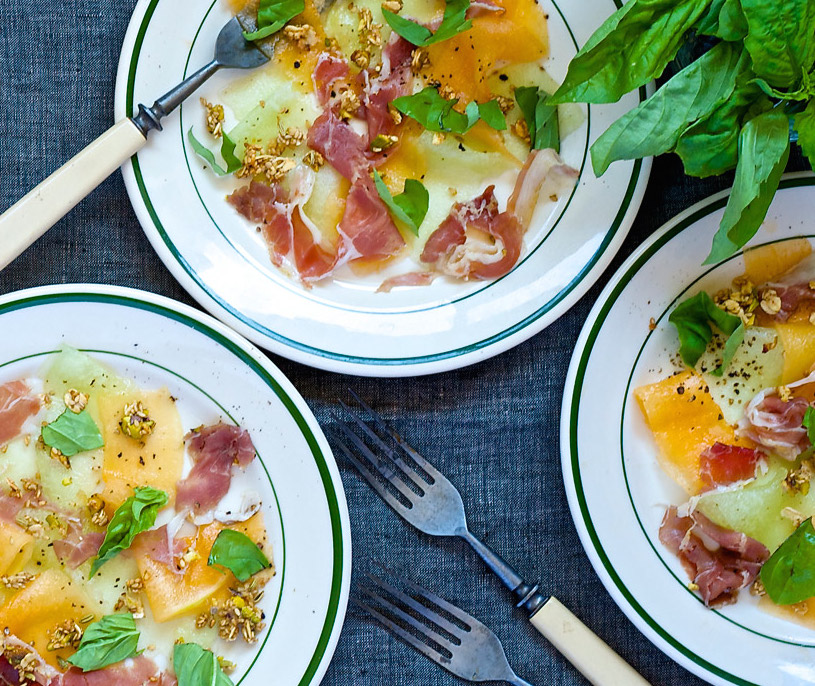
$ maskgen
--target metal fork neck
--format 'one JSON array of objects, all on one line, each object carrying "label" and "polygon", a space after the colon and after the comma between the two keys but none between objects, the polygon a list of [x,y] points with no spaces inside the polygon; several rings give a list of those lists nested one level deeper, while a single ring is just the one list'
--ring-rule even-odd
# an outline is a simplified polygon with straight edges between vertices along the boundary
[{"label": "metal fork neck", "polygon": [[152,106],[148,108],[144,104],[139,104],[139,113],[131,119],[145,137],[152,130],[162,130],[161,120],[172,112],[218,70],[222,65],[216,60],[214,60],[190,76],[177,86],[156,100]]},{"label": "metal fork neck", "polygon": [[455,533],[467,542],[512,593],[516,602],[516,606],[525,610],[529,616],[533,615],[548,599],[538,591],[538,584],[530,585],[523,579],[513,567],[479,539],[465,527]]}]

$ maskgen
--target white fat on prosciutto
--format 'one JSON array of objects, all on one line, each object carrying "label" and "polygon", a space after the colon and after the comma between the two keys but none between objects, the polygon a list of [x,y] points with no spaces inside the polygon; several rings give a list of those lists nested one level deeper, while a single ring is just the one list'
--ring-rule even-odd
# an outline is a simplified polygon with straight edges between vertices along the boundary
[{"label": "white fat on prosciutto", "polygon": [[[802,425],[803,417],[810,404],[806,399],[798,397],[783,401],[778,395],[777,388],[771,387],[759,392],[746,406],[744,416],[738,424],[737,433],[756,442],[766,451],[791,461],[809,446],[807,431]],[[800,380],[789,384],[787,388],[791,389],[815,382],[815,372]]]},{"label": "white fat on prosciutto", "polygon": [[27,419],[37,413],[40,408],[40,400],[31,391],[26,382],[19,380],[0,385],[0,445],[4,444],[17,436],[20,432]]}]

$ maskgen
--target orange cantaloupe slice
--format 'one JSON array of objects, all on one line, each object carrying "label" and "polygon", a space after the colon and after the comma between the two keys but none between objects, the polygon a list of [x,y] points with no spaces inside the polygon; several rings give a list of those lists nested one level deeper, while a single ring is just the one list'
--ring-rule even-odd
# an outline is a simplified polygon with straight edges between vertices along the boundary
[{"label": "orange cantaloupe slice", "polygon": [[7,630],[36,649],[46,662],[59,669],[58,658],[66,659],[75,651],[70,648],[53,651],[47,650],[47,645],[50,640],[49,634],[60,624],[68,620],[78,621],[93,614],[92,604],[84,592],[64,573],[55,569],[50,569],[35,577],[29,584],[14,595],[0,608],[0,630]]},{"label": "orange cantaloupe slice", "polygon": [[796,265],[812,253],[812,247],[808,239],[798,238],[746,250],[744,254],[745,266],[745,276],[751,280],[755,286],[759,286],[778,277]]},{"label": "orange cantaloupe slice", "polygon": [[14,522],[0,522],[0,575],[12,575],[20,572],[33,556],[34,538]]},{"label": "orange cantaloupe slice", "polygon": [[725,422],[702,377],[691,370],[686,370],[674,376],[635,389],[634,394],[641,408],[658,448],[658,459],[664,471],[690,495],[698,494],[702,488],[699,472],[700,454],[716,442],[747,447],[755,447],[751,441],[736,436],[733,428]]},{"label": "orange cantaloupe slice", "polygon": [[[102,476],[105,486],[103,495],[110,513],[132,494],[136,486],[148,485],[168,493],[170,507],[174,503],[176,482],[181,478],[184,456],[183,431],[180,416],[169,391],[164,388],[156,391],[136,391],[124,394],[104,395],[99,397],[99,408],[102,432],[105,441]],[[119,426],[124,406],[133,401],[141,401],[150,416],[156,423],[154,431],[142,440],[136,440],[122,433]]]},{"label": "orange cantaloupe slice", "polygon": [[781,383],[786,384],[796,381],[808,375],[815,362],[815,326],[808,322],[804,323],[798,322],[775,323],[775,327],[783,346],[784,362]]}]

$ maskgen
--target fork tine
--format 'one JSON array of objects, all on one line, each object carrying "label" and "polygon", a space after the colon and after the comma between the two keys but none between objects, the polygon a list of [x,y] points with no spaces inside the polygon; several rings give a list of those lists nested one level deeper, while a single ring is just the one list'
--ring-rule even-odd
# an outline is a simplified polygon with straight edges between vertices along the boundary
[{"label": "fork tine", "polygon": [[[368,573],[368,578],[375,584],[396,598],[401,602],[410,607],[427,619],[440,627],[459,640],[462,640],[462,628],[452,623],[433,609],[426,606],[418,602],[413,598],[375,575]],[[412,588],[415,587],[411,584],[407,584]],[[462,623],[468,625],[466,621]]]},{"label": "fork tine", "polygon": [[356,457],[353,453],[333,430],[329,429],[327,431],[331,436],[344,454],[352,463],[373,489],[395,510],[400,513],[408,508],[382,485],[377,479],[371,471],[369,467]]},{"label": "fork tine", "polygon": [[384,419],[359,397],[350,387],[348,391],[359,404],[370,416],[383,432],[388,434],[426,473],[434,479],[437,479],[442,476],[440,472],[413,448],[392,428],[386,423]]},{"label": "fork tine", "polygon": [[405,586],[421,596],[429,602],[434,604],[447,612],[472,629],[474,623],[481,624],[478,620],[464,612],[464,611],[435,594],[422,587],[407,580],[402,580]]},{"label": "fork tine", "polygon": [[[407,486],[407,481],[411,481],[408,477],[404,476],[397,470],[389,469],[393,475],[387,473],[383,467],[382,462],[358,436],[352,432],[348,426],[342,421],[337,419],[337,424],[344,435],[367,460],[380,476],[391,484],[407,500],[412,503],[414,499],[417,495]],[[344,447],[344,453],[348,456],[351,452],[347,445],[341,439],[337,442]],[[336,441],[339,438],[335,432],[331,432]],[[416,484],[414,484],[423,494],[425,492]],[[400,476],[398,480],[393,477],[397,475]],[[370,471],[370,468],[365,471]]]},{"label": "fork tine", "polygon": [[441,665],[445,665],[450,661],[447,657],[436,651],[413,635],[394,622],[383,613],[361,599],[351,596],[350,601],[365,610],[369,613],[387,628],[393,632],[418,651],[433,661]]}]

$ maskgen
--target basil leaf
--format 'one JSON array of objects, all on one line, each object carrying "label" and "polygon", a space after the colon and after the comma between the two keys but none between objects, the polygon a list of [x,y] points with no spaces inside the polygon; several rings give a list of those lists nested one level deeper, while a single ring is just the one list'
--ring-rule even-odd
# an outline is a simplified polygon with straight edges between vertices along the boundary
[{"label": "basil leaf", "polygon": [[728,336],[734,334],[742,323],[739,317],[730,314],[720,309],[706,292],[703,291],[681,303],[669,314],[669,321],[676,327],[680,342],[680,348],[679,352],[682,359],[689,367],[693,367],[704,352],[713,335],[711,323]]},{"label": "basil leaf", "polygon": [[802,427],[807,429],[807,436],[809,441],[812,446],[815,446],[815,408],[812,407],[808,407],[805,412],[802,423]]},{"label": "basil leaf", "polygon": [[761,568],[760,577],[769,597],[777,604],[785,605],[797,603],[815,596],[815,530],[812,524],[812,520],[808,519],[774,552]]},{"label": "basil leaf", "polygon": [[740,0],[713,0],[706,15],[700,20],[695,29],[698,34],[717,37],[723,40],[733,42],[742,40],[747,35],[748,29],[747,22],[741,7]]},{"label": "basil leaf", "polygon": [[470,0],[447,0],[444,15],[441,23],[434,32],[415,22],[405,19],[389,10],[383,8],[382,12],[386,21],[396,33],[415,46],[425,46],[446,40],[471,28],[473,22],[465,18],[470,6]]},{"label": "basil leaf", "polygon": [[399,97],[392,101],[391,105],[403,114],[416,120],[428,130],[436,132],[450,132],[461,135],[466,134],[481,117],[481,108],[487,106],[487,116],[486,123],[492,126],[491,121],[496,124],[503,123],[502,128],[506,128],[506,122],[502,113],[500,123],[490,103],[479,104],[474,102],[469,103],[464,114],[453,109],[459,99],[444,99],[435,87],[429,86],[421,91],[412,95]]},{"label": "basil leaf", "polygon": [[167,503],[168,497],[166,492],[147,486],[139,486],[134,489],[134,495],[128,498],[117,509],[108,525],[105,537],[91,568],[90,574],[91,578],[104,563],[130,547],[136,535],[151,528],[155,522],[158,511]]},{"label": "basil leaf", "polygon": [[788,116],[777,107],[750,120],[742,128],[739,139],[739,156],[734,183],[725,212],[713,241],[712,249],[704,263],[709,264],[718,262],[736,252],[756,233],[765,217],[779,183],[790,153]]},{"label": "basil leaf", "polygon": [[601,176],[614,161],[657,155],[674,149],[681,135],[689,126],[727,100],[736,88],[736,75],[749,68],[750,58],[741,46],[725,42],[721,42],[670,79],[651,97],[613,123],[591,147],[592,163],[596,175]]},{"label": "basil leaf", "polygon": [[67,408],[57,419],[43,427],[41,431],[43,442],[51,448],[55,448],[68,458],[78,453],[94,449],[104,446],[104,441],[98,427],[86,409],[76,414]]},{"label": "basil leaf", "polygon": [[547,104],[548,94],[536,87],[517,87],[515,91],[515,96],[529,130],[532,149],[539,149],[552,148],[558,153],[560,150],[559,121],[557,107]]},{"label": "basil leaf", "polygon": [[195,153],[205,160],[216,175],[223,176],[233,173],[242,167],[243,163],[235,154],[236,143],[232,141],[226,133],[222,134],[221,154],[227,165],[225,169],[216,162],[214,154],[207,148],[194,136],[192,128],[188,130],[188,138]]},{"label": "basil leaf", "polygon": [[107,666],[137,655],[141,652],[137,650],[140,632],[136,629],[133,614],[114,614],[102,617],[99,621],[90,624],[85,630],[78,649],[67,661],[84,672],[101,669]]},{"label": "basil leaf", "polygon": [[257,19],[258,30],[251,33],[243,32],[245,40],[252,41],[265,38],[280,30],[290,20],[305,11],[305,0],[260,0]]},{"label": "basil leaf", "polygon": [[795,130],[798,134],[798,144],[803,152],[807,157],[812,168],[815,169],[815,100],[808,103],[804,111],[794,115],[794,126]]},{"label": "basil leaf", "polygon": [[566,78],[549,103],[560,104],[568,102],[614,103],[628,92],[646,84],[661,74],[685,40],[685,35],[708,8],[711,0],[630,0],[601,26],[571,61]]},{"label": "basil leaf", "polygon": [[772,86],[778,88],[787,88],[797,85],[803,68],[810,69],[815,59],[815,4],[810,0],[741,0],[741,5],[749,29],[743,43],[752,57],[754,72]]},{"label": "basil leaf", "polygon": [[418,236],[420,227],[427,213],[429,205],[429,193],[420,181],[406,178],[403,193],[394,197],[376,170],[374,170],[374,182],[380,197],[390,210],[393,216],[405,225],[414,235]]},{"label": "basil leaf", "polygon": [[676,145],[675,150],[682,160],[686,174],[702,178],[727,171],[736,167],[738,160],[738,145],[740,130],[746,118],[752,113],[756,115],[772,108],[772,104],[753,81],[752,71],[748,70],[738,77],[735,90],[728,100],[721,104],[683,132]]},{"label": "basil leaf", "polygon": [[744,322],[740,322],[739,325],[728,338],[724,346],[721,365],[712,371],[711,374],[718,377],[722,377],[724,372],[730,364],[737,350],[744,340],[745,332]]},{"label": "basil leaf", "polygon": [[220,565],[230,570],[239,581],[245,581],[253,575],[272,565],[257,545],[243,533],[230,529],[223,529],[218,535],[212,546],[208,560],[208,566]]},{"label": "basil leaf", "polygon": [[507,126],[506,119],[497,100],[491,100],[477,105],[478,115],[487,125],[496,130],[506,130]]},{"label": "basil leaf", "polygon": [[173,666],[179,686],[234,686],[232,681],[222,670],[215,655],[211,652],[194,643],[182,643],[174,645],[173,656]]}]

